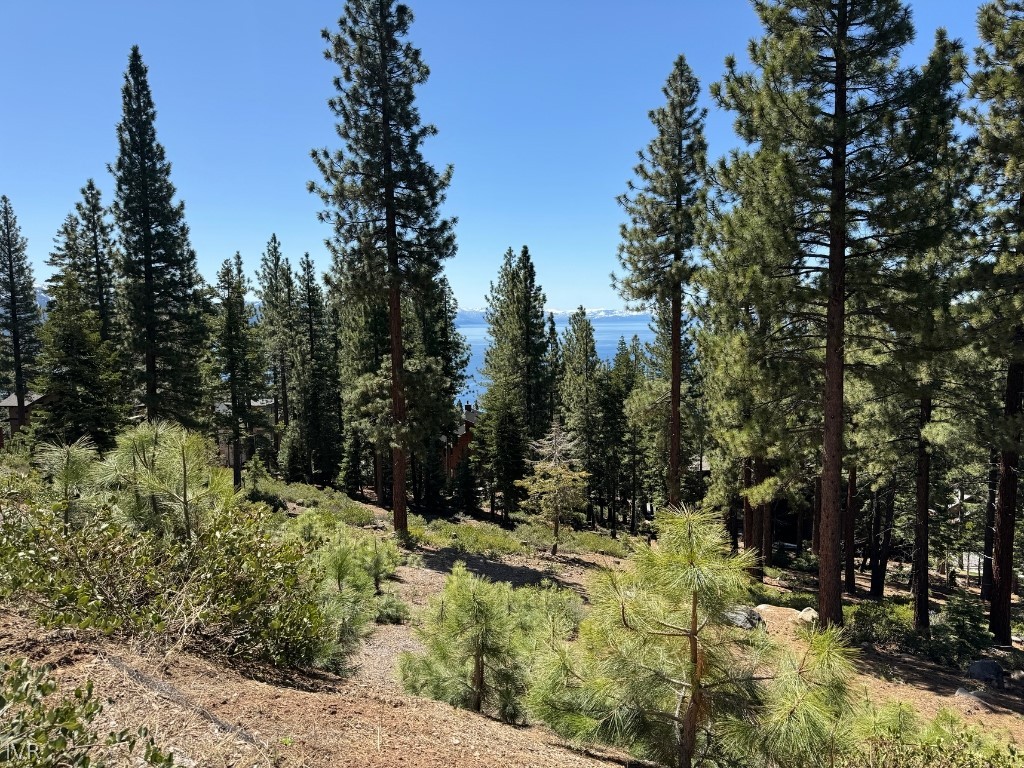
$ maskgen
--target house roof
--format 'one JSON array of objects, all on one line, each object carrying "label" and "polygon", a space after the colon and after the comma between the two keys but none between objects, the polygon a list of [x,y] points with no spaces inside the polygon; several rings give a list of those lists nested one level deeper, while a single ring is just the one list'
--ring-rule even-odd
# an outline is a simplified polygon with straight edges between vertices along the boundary
[{"label": "house roof", "polygon": [[[0,407],[4,407],[11,408],[18,406],[16,394],[12,393],[0,402]],[[25,398],[25,406],[31,405],[44,397],[44,395],[33,393],[26,393]]]}]

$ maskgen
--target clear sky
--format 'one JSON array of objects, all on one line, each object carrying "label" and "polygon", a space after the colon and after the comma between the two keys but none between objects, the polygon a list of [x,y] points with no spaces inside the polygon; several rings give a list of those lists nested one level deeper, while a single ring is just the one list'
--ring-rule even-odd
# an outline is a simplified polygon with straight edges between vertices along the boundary
[{"label": "clear sky", "polygon": [[[108,203],[114,186],[105,165],[115,160],[122,78],[131,45],[140,44],[158,111],[157,134],[166,149],[205,277],[212,279],[220,262],[240,250],[251,273],[272,231],[295,262],[305,250],[326,270],[325,226],[315,220],[319,202],[304,189],[315,173],[310,148],[338,146],[326,101],[336,69],[323,59],[319,30],[336,24],[342,0],[95,0],[0,0],[3,42],[0,46],[0,193],[10,196],[40,282],[53,236],[88,177],[95,177]],[[441,131],[425,148],[429,160],[456,167],[446,211],[458,218],[458,254],[446,267],[460,306],[480,307],[505,248],[529,244],[551,308],[622,306],[607,277],[615,267],[621,213],[615,201],[630,177],[636,153],[653,135],[646,112],[662,103],[660,90],[677,54],[684,53],[705,88],[722,74],[726,54],[744,55],[747,41],[760,31],[748,0],[514,0],[409,0],[416,16],[410,37],[433,72],[419,93],[420,114]],[[905,53],[908,62],[923,63],[938,25],[973,47],[976,43],[974,0],[915,0],[912,4],[919,40]],[[736,146],[731,117],[711,107],[706,129],[713,158]]]}]

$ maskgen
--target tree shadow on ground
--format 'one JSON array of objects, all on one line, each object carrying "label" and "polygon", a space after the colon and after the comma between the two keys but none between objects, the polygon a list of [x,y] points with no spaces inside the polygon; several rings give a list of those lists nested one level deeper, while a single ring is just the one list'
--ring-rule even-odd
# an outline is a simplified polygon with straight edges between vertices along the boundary
[{"label": "tree shadow on ground", "polygon": [[447,547],[431,551],[423,551],[422,555],[424,567],[434,571],[446,574],[450,572],[455,562],[460,561],[464,562],[468,571],[477,575],[486,577],[493,581],[507,582],[515,586],[535,585],[546,579],[554,583],[564,586],[551,566],[543,568],[511,563]]},{"label": "tree shadow on ground", "polygon": [[[861,652],[858,660],[860,668],[871,675],[886,680],[898,680],[910,686],[926,690],[938,695],[952,698],[958,688],[965,688],[972,691],[981,686],[980,682],[969,679],[959,671],[905,654],[893,654],[879,651]],[[984,700],[993,710],[1024,715],[1024,701],[1021,697],[1021,690],[1013,688],[1013,684],[1007,679],[1007,688],[1001,689],[987,685],[983,695]]]}]

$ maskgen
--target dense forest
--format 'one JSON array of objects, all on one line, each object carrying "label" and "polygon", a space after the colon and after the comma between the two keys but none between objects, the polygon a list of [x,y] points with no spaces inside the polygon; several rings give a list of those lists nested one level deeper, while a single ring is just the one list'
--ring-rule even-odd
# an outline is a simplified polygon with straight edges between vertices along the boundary
[{"label": "dense forest", "polygon": [[[1024,1],[992,0],[977,11],[981,45],[973,52],[938,29],[926,64],[906,66],[900,54],[915,37],[909,6],[899,0],[754,0],[762,35],[748,44],[749,70],[728,57],[720,81],[701,85],[683,55],[668,63],[663,103],[649,113],[652,136],[623,187],[619,268],[611,279],[626,304],[652,313],[653,342],[622,338],[613,360],[601,359],[583,306],[558,334],[531,250],[508,248],[487,298],[488,343],[478,404],[462,403],[469,347],[456,328],[457,304],[443,269],[458,247],[445,203],[454,170],[427,163],[422,149],[438,129],[421,121],[415,97],[429,70],[409,38],[413,12],[393,0],[348,0],[337,28],[323,31],[324,55],[338,67],[328,108],[336,120],[336,145],[313,149],[308,190],[317,197],[331,265],[324,275],[270,232],[258,266],[228,257],[211,285],[200,276],[181,199],[156,130],[156,107],[140,49],[130,50],[108,183],[88,178],[50,245],[43,308],[12,200],[0,196],[0,373],[10,415],[5,462],[41,473],[31,493],[9,478],[11,504],[56,491],[56,506],[27,521],[4,509],[0,554],[16,559],[30,540],[61,558],[116,544],[118,526],[146,533],[127,554],[144,571],[169,563],[183,575],[199,560],[251,567],[245,589],[282,605],[280,617],[243,617],[225,607],[217,627],[256,621],[231,642],[277,664],[314,665],[330,642],[357,644],[355,603],[382,599],[381,583],[403,557],[390,537],[382,549],[355,534],[313,531],[281,541],[260,506],[274,484],[299,483],[388,509],[397,543],[414,547],[423,519],[468,514],[510,530],[538,519],[549,525],[551,557],[565,537],[595,530],[631,542],[630,569],[601,575],[585,618],[566,595],[514,591],[454,568],[442,602],[428,609],[427,655],[400,661],[407,688],[518,723],[529,713],[571,738],[635,747],[647,758],[678,765],[812,765],[806,745],[828,743],[832,765],[858,765],[866,753],[836,741],[849,659],[850,609],[902,585],[911,591],[905,635],[931,654],[955,632],[1009,647],[1022,626],[1014,608],[1021,552],[1018,490],[1024,399]],[[815,576],[817,621],[803,662],[754,642],[722,640],[732,612],[779,567],[795,564]],[[348,610],[333,641],[298,550],[319,538],[332,541],[320,561]],[[50,621],[75,614],[74,601],[26,565],[26,572],[0,583],[6,596],[53,589]],[[734,116],[738,146],[719,159],[707,156],[705,102]],[[93,625],[125,632],[167,609],[157,603],[83,613]],[[470,614],[484,616],[493,636],[455,659]],[[552,645],[530,691],[519,687],[546,631]],[[172,590],[199,590],[206,600],[227,587],[207,572]],[[311,627],[306,644],[274,640],[284,621]],[[287,575],[272,588],[259,580],[276,557]],[[936,604],[935,588],[975,588]],[[933,765],[919,755],[878,765]],[[757,729],[776,733],[774,744],[758,743]],[[470,669],[464,691],[450,680]],[[872,623],[893,620],[882,604]]]}]

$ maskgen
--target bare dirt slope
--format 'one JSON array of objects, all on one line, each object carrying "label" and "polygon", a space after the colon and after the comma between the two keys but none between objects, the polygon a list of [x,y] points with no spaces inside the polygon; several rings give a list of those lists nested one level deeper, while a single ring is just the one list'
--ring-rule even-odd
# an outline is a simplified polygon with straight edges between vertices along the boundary
[{"label": "bare dirt slope", "polygon": [[[641,765],[615,753],[573,751],[544,727],[516,728],[441,703],[404,695],[394,673],[399,652],[421,647],[410,625],[377,627],[353,659],[356,669],[350,678],[304,676],[271,679],[256,670],[245,672],[187,654],[155,655],[76,632],[44,630],[18,614],[0,609],[0,658],[25,656],[35,663],[49,663],[66,691],[91,679],[104,706],[104,728],[148,727],[160,745],[174,749],[179,764],[187,766],[371,766],[418,766],[424,768],[494,766],[582,768]],[[1024,744],[1024,689],[984,692],[982,699],[955,697],[956,689],[977,687],[960,675],[910,657],[863,651],[858,658],[857,692],[874,702],[905,701],[929,718],[946,707],[987,731]],[[598,566],[616,566],[618,561],[598,554],[552,558],[541,554],[493,559],[424,547],[422,567],[400,567],[392,588],[417,611],[443,587],[444,579],[455,559],[463,559],[471,571],[518,584],[535,583],[546,578],[585,594],[586,576]],[[792,608],[770,607],[764,610],[769,633],[786,644],[800,644]]]},{"label": "bare dirt slope", "polygon": [[298,678],[287,682],[258,680],[214,663],[184,654],[162,657],[136,653],[125,647],[82,639],[74,633],[41,630],[33,623],[10,612],[0,612],[0,657],[27,656],[32,662],[51,664],[64,690],[92,679],[97,697],[104,703],[103,725],[113,728],[147,726],[159,744],[174,749],[178,763],[187,766],[403,766],[441,767],[454,766],[519,766],[583,768],[627,764],[609,755],[582,754],[563,746],[553,734],[541,728],[514,728],[437,702],[401,695],[396,685],[363,675],[347,681],[335,678]]}]

